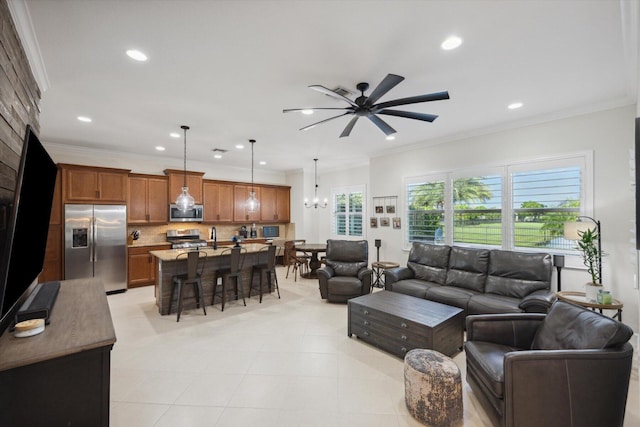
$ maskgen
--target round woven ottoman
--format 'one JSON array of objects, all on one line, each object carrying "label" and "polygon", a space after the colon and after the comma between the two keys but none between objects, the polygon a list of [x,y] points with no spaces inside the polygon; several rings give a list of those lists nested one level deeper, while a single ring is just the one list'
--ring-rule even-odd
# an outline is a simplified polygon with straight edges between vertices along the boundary
[{"label": "round woven ottoman", "polygon": [[463,416],[463,406],[461,376],[459,369],[452,359],[436,351],[424,349],[413,349],[406,354],[404,359],[405,403],[412,416],[423,423],[435,427],[450,427],[462,424]]}]

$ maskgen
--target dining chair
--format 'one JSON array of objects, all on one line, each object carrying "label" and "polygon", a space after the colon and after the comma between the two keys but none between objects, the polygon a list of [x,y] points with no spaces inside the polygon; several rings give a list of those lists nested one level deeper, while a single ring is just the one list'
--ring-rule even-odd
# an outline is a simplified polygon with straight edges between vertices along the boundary
[{"label": "dining chair", "polygon": [[269,288],[269,294],[272,290],[272,282],[280,300],[280,295],[275,266],[276,260],[276,246],[272,245],[268,245],[260,250],[257,255],[257,264],[253,265],[251,277],[251,285],[249,289],[249,299],[251,296],[251,292],[254,286],[253,281],[254,274],[256,271],[259,275],[259,291],[260,297],[259,302],[262,303],[263,293],[263,276],[265,278]]},{"label": "dining chair", "polygon": [[[183,306],[184,290],[185,285],[189,284],[193,284],[193,289],[197,307],[198,309],[201,305],[205,316],[206,310],[204,300],[204,296],[201,279],[207,258],[207,252],[199,250],[192,250],[188,252],[182,252],[176,256],[176,273],[172,278],[172,286],[171,297],[169,303],[169,314],[171,311],[172,303],[177,291],[177,322],[179,322]],[[180,261],[186,259],[187,265],[187,270],[186,274],[178,274],[178,270],[181,265]]]},{"label": "dining chair", "polygon": [[287,269],[286,278],[288,278],[289,272],[292,266],[293,267],[294,281],[297,281],[297,275],[298,269],[306,269],[308,272],[308,264],[310,257],[308,254],[303,253],[299,253],[296,249],[296,244],[302,244],[306,242],[305,240],[289,240],[285,242],[285,254]]},{"label": "dining chair", "polygon": [[[227,298],[228,290],[233,285],[235,300],[238,300],[241,295],[245,307],[246,301],[244,295],[244,290],[242,280],[242,272],[247,250],[243,247],[233,247],[223,250],[220,256],[230,255],[230,260],[228,268],[219,269],[216,273],[216,277],[214,280],[214,290],[212,300],[212,305],[215,301],[215,297],[219,294],[221,299],[221,311],[224,311],[225,305]],[[221,277],[221,283],[218,285],[217,277]],[[220,292],[217,291],[220,287]]]}]

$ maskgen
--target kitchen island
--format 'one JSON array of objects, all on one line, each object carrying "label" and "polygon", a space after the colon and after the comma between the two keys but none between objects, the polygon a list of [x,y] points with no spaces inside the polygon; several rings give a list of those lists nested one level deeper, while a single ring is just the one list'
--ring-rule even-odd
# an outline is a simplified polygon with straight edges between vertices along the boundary
[{"label": "kitchen island", "polygon": [[[185,274],[187,265],[186,256],[176,261],[178,255],[189,251],[189,249],[171,249],[152,251],[149,253],[158,259],[158,268],[156,276],[155,287],[156,304],[161,315],[173,314],[177,309],[177,304],[174,297],[171,314],[169,311],[169,302],[171,297],[172,283],[172,277],[177,274]],[[199,248],[207,254],[206,264],[202,276],[202,283],[205,303],[209,306],[212,302],[216,304],[220,303],[219,295],[212,301],[216,271],[223,268],[228,268],[230,261],[230,254],[222,255],[225,250],[232,246],[218,246],[217,250],[211,247]],[[248,299],[252,276],[252,267],[257,264],[266,262],[266,254],[259,251],[269,245],[257,243],[241,244],[247,251],[242,270],[242,281],[244,293]],[[183,310],[188,310],[196,308],[196,303],[193,293],[193,286],[184,287]],[[260,277],[255,277],[256,284]],[[231,301],[227,298],[227,304]]]}]

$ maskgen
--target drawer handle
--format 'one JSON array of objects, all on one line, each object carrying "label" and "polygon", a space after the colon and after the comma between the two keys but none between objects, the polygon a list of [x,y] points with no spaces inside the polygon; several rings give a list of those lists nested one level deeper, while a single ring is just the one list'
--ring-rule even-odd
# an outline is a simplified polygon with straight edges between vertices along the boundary
[{"label": "drawer handle", "polygon": [[364,315],[368,315],[370,313],[366,310],[363,311]]},{"label": "drawer handle", "polygon": [[404,347],[402,347],[401,350],[402,353],[406,353],[407,351],[408,350]]},{"label": "drawer handle", "polygon": [[407,324],[403,322],[401,324],[402,329],[403,328],[407,328]]},{"label": "drawer handle", "polygon": [[364,325],[368,326],[369,324],[369,322],[368,321],[364,321]]},{"label": "drawer handle", "polygon": [[407,340],[407,336],[406,335],[402,335],[401,338],[402,340],[406,341]]},{"label": "drawer handle", "polygon": [[364,335],[367,336],[369,336],[370,335],[368,331],[364,331]]}]

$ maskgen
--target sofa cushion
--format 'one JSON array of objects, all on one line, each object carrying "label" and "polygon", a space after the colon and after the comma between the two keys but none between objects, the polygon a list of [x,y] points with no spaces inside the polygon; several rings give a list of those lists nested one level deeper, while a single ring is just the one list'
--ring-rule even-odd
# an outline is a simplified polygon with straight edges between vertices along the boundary
[{"label": "sofa cushion", "polygon": [[627,342],[631,337],[633,333],[632,329],[623,323],[585,308],[562,301],[556,301],[547,314],[532,343],[532,349],[553,350],[576,349],[601,349],[619,346]]},{"label": "sofa cushion", "polygon": [[390,285],[392,291],[405,294],[424,299],[426,295],[428,289],[434,287],[440,287],[441,285],[432,282],[428,282],[423,280],[413,279],[407,279],[405,280],[401,280]]},{"label": "sofa cushion", "polygon": [[444,285],[445,281],[451,248],[452,247],[444,245],[436,245],[414,242],[409,255],[407,265],[414,273],[415,278]]},{"label": "sofa cushion", "polygon": [[328,265],[333,269],[336,276],[342,276],[357,277],[359,270],[367,267],[367,262],[351,262],[333,261],[327,260],[326,263]]},{"label": "sofa cushion", "polygon": [[479,294],[474,296],[469,300],[467,315],[476,314],[489,314],[512,313],[524,312],[519,306],[521,299],[492,294]]},{"label": "sofa cushion", "polygon": [[339,276],[335,276],[328,280],[328,290],[329,294],[334,295],[341,295],[350,296],[359,295],[362,288],[362,283],[357,277]]},{"label": "sofa cushion", "polygon": [[492,294],[501,295],[521,299],[533,292],[542,289],[550,289],[550,285],[552,270],[551,255],[544,253],[528,253],[498,250],[492,250],[490,255],[487,280],[486,281],[485,292]]},{"label": "sofa cushion", "polygon": [[478,292],[484,292],[485,283],[488,270],[489,258],[490,251],[486,249],[480,249],[456,247],[452,247],[449,259],[449,269],[446,276],[446,285],[469,289]]},{"label": "sofa cushion", "polygon": [[476,292],[471,290],[449,286],[440,286],[438,287],[432,287],[427,290],[426,299],[448,305],[457,307],[466,310],[469,301],[471,297],[479,294]]}]

